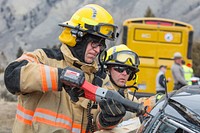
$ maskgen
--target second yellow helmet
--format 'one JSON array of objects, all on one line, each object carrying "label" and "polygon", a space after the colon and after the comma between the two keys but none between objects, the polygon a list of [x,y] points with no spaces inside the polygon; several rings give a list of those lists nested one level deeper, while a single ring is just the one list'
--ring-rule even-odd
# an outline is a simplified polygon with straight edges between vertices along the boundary
[{"label": "second yellow helmet", "polygon": [[138,67],[140,63],[138,55],[130,49],[125,45],[123,44],[119,44],[121,45],[114,46],[107,50],[107,54],[105,60],[105,64],[108,65],[118,65],[127,66],[135,70],[137,71],[135,72],[139,71]]}]

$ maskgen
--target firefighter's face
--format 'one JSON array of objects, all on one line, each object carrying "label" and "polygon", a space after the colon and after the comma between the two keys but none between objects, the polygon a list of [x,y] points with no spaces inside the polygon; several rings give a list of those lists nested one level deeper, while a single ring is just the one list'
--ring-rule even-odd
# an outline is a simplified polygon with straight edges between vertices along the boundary
[{"label": "firefighter's face", "polygon": [[110,70],[110,74],[112,78],[115,83],[116,84],[121,87],[124,87],[125,86],[128,79],[130,75],[130,72],[128,71],[132,71],[127,69],[129,68],[125,67],[124,69],[124,71],[122,67],[118,68],[119,67],[111,67]]},{"label": "firefighter's face", "polygon": [[85,54],[85,58],[84,58],[86,63],[90,64],[93,63],[93,62],[97,56],[100,52],[101,48],[101,45],[95,42],[89,42],[89,44],[87,46]]}]

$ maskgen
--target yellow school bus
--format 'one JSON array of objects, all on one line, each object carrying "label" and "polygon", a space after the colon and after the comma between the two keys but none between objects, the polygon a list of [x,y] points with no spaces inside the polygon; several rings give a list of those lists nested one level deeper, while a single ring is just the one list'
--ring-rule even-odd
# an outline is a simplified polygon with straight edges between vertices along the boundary
[{"label": "yellow school bus", "polygon": [[126,44],[127,46],[139,55],[140,59],[140,70],[138,73],[138,80],[137,84],[139,89],[138,93],[139,92],[144,95],[150,95],[156,93],[156,76],[159,70],[159,65],[167,65],[166,78],[171,78],[171,82],[167,83],[168,91],[169,92],[173,90],[173,84],[174,84],[172,75],[171,71],[171,67],[173,63],[173,56],[175,52],[180,52],[182,55],[184,60],[188,63],[192,63],[191,56],[192,45],[193,35],[193,29],[192,25],[182,22],[174,20],[161,18],[134,18],[130,19],[124,21],[123,26],[123,30],[122,43]]}]

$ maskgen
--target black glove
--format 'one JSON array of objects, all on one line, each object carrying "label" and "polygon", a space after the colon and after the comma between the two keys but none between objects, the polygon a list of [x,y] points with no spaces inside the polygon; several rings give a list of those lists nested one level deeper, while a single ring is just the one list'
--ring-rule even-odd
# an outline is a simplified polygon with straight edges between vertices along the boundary
[{"label": "black glove", "polygon": [[106,99],[108,100],[101,100],[99,103],[101,110],[100,114],[99,115],[99,122],[101,126],[106,127],[113,126],[119,123],[124,116],[126,112],[126,111],[123,105],[122,104],[111,99]]},{"label": "black glove", "polygon": [[79,97],[84,97],[84,90],[79,88],[75,87],[72,88],[68,86],[64,86],[65,90],[69,95],[71,99],[73,102],[77,102],[79,99]]},{"label": "black glove", "polygon": [[137,117],[144,115],[147,111],[146,111],[148,107],[149,106],[142,106],[141,108],[136,114]]}]

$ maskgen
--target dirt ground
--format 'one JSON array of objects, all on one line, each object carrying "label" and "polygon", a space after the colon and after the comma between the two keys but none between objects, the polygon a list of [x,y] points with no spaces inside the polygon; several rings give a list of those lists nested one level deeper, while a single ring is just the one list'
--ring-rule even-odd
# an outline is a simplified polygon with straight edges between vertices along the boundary
[{"label": "dirt ground", "polygon": [[11,133],[12,128],[15,117],[16,111],[16,107],[17,103],[15,102],[10,102],[0,101],[0,133]]}]

